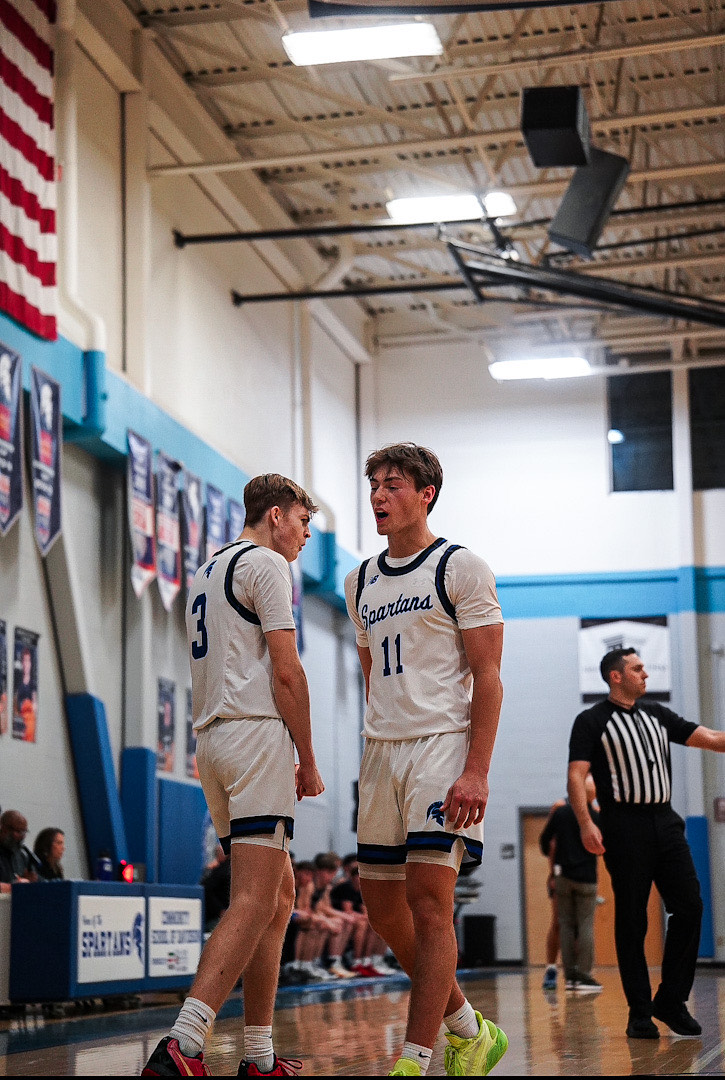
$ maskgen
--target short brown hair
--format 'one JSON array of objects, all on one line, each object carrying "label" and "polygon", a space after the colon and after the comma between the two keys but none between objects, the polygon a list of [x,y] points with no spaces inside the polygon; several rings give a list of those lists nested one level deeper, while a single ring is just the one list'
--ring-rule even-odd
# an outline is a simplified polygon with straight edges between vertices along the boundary
[{"label": "short brown hair", "polygon": [[245,525],[254,527],[261,521],[267,511],[277,505],[285,514],[296,504],[303,505],[312,516],[318,509],[306,491],[292,480],[279,474],[261,474],[251,479],[244,488],[244,502],[246,513]]},{"label": "short brown hair", "polygon": [[443,481],[443,473],[439,459],[433,451],[410,442],[387,445],[371,454],[367,459],[364,472],[369,480],[379,468],[385,466],[393,466],[398,468],[413,481],[417,492],[430,485],[435,486],[435,494],[427,509],[429,515],[437,500]]}]

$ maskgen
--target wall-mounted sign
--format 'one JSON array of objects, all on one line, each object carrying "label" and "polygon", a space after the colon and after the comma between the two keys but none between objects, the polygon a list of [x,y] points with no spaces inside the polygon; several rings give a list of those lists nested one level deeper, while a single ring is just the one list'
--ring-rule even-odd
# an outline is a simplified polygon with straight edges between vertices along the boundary
[{"label": "wall-mounted sign", "polygon": [[182,466],[162,452],[159,452],[157,465],[156,486],[157,579],[162,602],[165,609],[170,611],[181,586],[181,556],[179,518],[178,477]]},{"label": "wall-mounted sign", "polygon": [[131,574],[132,585],[136,596],[140,596],[156,575],[156,550],[154,520],[153,456],[151,444],[133,431],[128,430],[127,486],[129,525],[131,535],[133,559]]},{"label": "wall-mounted sign", "polygon": [[671,673],[669,629],[666,615],[649,617],[630,617],[626,619],[584,619],[580,620],[579,643],[579,664],[581,697],[583,702],[594,702],[606,696],[608,687],[601,677],[599,666],[604,655],[611,650],[621,648],[634,648],[643,661],[648,674],[647,687],[647,698],[664,702],[670,700],[671,684]]},{"label": "wall-mounted sign", "polygon": [[162,772],[173,772],[175,751],[175,682],[166,678],[158,678],[158,730],[157,769]]},{"label": "wall-mounted sign", "polygon": [[205,559],[205,554],[202,548],[203,523],[204,511],[201,479],[184,469],[183,471],[184,485],[181,494],[181,540],[183,556],[185,595],[188,595],[195,573]]},{"label": "wall-mounted sign", "polygon": [[19,355],[0,343],[0,535],[5,535],[16,520],[23,505],[22,434],[22,411],[21,407],[22,365]]},{"label": "wall-mounted sign", "polygon": [[60,384],[33,366],[31,373],[30,401],[33,499],[36,541],[42,555],[46,555],[61,532],[61,499],[62,495],[61,472],[62,434],[61,391]]},{"label": "wall-mounted sign", "polygon": [[206,488],[206,560],[210,559],[227,541],[226,500],[224,494],[216,487],[207,483]]},{"label": "wall-mounted sign", "polygon": [[177,975],[192,975],[196,972],[202,948],[202,899],[178,897],[158,897],[150,896],[148,902],[148,929],[149,933],[148,956],[148,973],[150,977],[167,977]]},{"label": "wall-mounted sign", "polygon": [[239,537],[244,527],[246,514],[244,506],[235,500],[230,498],[228,501],[228,527],[227,536],[228,542],[233,542]]},{"label": "wall-mounted sign", "polygon": [[78,977],[78,983],[112,982],[144,979],[146,971],[146,935],[145,898],[141,896],[126,897],[95,895],[80,895],[78,899]]},{"label": "wall-mounted sign", "polygon": [[38,648],[39,634],[17,626],[14,633],[13,662],[13,709],[12,732],[14,739],[35,743],[37,738],[38,696],[39,673],[38,668]]}]

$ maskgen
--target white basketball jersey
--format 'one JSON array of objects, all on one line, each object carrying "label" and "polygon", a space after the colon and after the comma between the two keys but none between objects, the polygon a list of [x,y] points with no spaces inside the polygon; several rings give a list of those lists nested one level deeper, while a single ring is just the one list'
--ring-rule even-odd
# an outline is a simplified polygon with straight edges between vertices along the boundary
[{"label": "white basketball jersey", "polygon": [[367,561],[346,577],[345,588],[348,611],[355,625],[357,644],[370,650],[372,659],[368,702],[363,733],[369,738],[390,740],[413,739],[439,733],[464,730],[469,726],[472,679],[463,644],[461,630],[503,622],[493,575],[487,564],[469,551],[440,538],[409,560],[390,559],[387,552]]},{"label": "white basketball jersey", "polygon": [[217,717],[227,718],[280,717],[272,687],[272,668],[265,637],[267,631],[295,628],[292,610],[292,585],[289,565],[283,556],[265,547],[259,547],[248,541],[240,541],[222,548],[197,571],[188,597],[185,614],[191,666],[193,727],[198,731]]}]

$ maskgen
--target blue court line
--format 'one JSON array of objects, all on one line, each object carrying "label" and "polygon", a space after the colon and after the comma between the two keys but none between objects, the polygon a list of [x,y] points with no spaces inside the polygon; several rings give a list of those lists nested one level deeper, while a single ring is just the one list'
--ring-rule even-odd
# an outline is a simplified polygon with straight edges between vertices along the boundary
[{"label": "blue court line", "polygon": [[[168,1005],[141,1006],[138,1010],[126,1010],[107,1015],[82,1015],[62,1020],[45,1019],[41,1027],[34,1026],[39,1018],[32,1016],[9,1021],[10,1030],[0,1031],[0,1057],[31,1051],[43,1050],[62,1045],[100,1041],[171,1027],[178,1013],[179,1003]],[[309,1005],[350,1000],[357,997],[379,997],[391,990],[407,989],[409,978],[402,973],[379,978],[358,978],[346,980],[343,986],[338,979],[313,985],[279,987],[275,1008],[281,1010]],[[244,1011],[243,993],[236,990],[219,1012],[218,1019],[229,1019],[242,1016]],[[507,973],[506,969],[462,969],[457,972],[457,980],[483,979]]]}]

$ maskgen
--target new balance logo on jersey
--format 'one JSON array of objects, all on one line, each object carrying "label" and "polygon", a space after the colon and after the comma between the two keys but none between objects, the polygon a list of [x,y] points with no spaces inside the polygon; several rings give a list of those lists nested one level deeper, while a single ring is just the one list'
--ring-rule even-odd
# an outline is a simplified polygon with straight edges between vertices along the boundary
[{"label": "new balance logo on jersey", "polygon": [[422,599],[417,596],[405,598],[401,592],[397,601],[382,605],[378,608],[370,608],[364,603],[359,613],[366,631],[374,625],[390,617],[394,617],[402,613],[415,610],[433,610],[432,596],[429,594]]},{"label": "new balance logo on jersey", "polygon": [[212,561],[204,572],[205,577],[209,578],[214,567],[216,563],[216,560]]},{"label": "new balance logo on jersey", "polygon": [[433,802],[428,808],[426,816],[426,821],[432,819],[443,828],[445,819],[444,814],[442,810],[443,802],[439,800],[440,801]]},{"label": "new balance logo on jersey", "polygon": [[379,576],[378,574],[377,574],[372,577],[368,583],[368,587],[371,586],[378,580]]}]

